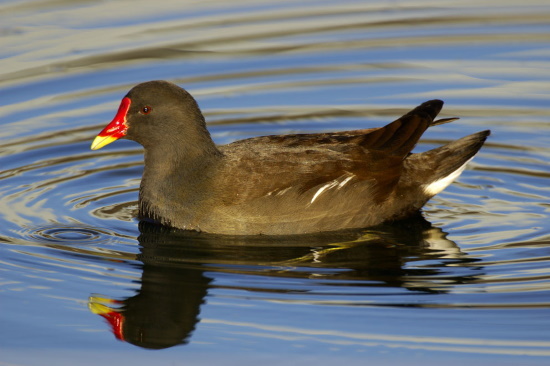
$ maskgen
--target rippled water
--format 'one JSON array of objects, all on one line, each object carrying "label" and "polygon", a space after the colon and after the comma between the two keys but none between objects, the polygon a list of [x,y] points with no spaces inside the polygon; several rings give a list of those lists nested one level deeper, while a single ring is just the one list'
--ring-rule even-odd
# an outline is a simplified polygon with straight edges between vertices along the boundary
[{"label": "rippled water", "polygon": [[[334,364],[465,364],[542,365],[550,363],[550,10],[546,1],[344,1],[270,2],[178,1],[45,1],[1,1],[0,48],[0,363],[21,365],[122,363],[143,364]],[[88,149],[94,136],[113,116],[121,98],[132,85],[151,79],[167,79],[185,87],[198,99],[217,143],[225,143],[250,136],[295,132],[340,130],[381,126],[423,101],[437,97],[446,101],[442,117],[461,116],[459,121],[429,130],[416,150],[425,150],[479,130],[492,129],[493,135],[458,181],[428,203],[422,216],[399,224],[331,235],[248,239],[194,235],[139,224],[134,217],[142,162],[142,149],[135,143],[122,140],[94,153]]]}]

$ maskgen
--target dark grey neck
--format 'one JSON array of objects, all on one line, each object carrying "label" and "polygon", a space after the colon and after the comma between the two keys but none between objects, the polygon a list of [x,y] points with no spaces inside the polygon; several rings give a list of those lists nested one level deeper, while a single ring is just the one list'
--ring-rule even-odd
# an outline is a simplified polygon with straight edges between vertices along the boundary
[{"label": "dark grey neck", "polygon": [[208,134],[202,139],[194,139],[190,141],[178,141],[174,144],[167,141],[156,146],[151,146],[145,149],[145,165],[139,193],[139,210],[141,218],[147,218],[168,225],[175,219],[192,222],[194,217],[201,202],[208,198],[212,179],[217,169],[222,162],[223,155],[217,148]]}]

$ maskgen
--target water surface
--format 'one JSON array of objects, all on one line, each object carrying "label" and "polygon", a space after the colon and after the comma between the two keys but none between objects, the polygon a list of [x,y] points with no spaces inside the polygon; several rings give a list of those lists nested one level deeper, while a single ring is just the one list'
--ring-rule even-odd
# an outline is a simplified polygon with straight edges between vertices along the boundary
[{"label": "water surface", "polygon": [[[24,365],[152,364],[315,364],[390,365],[400,364],[545,365],[550,361],[550,128],[550,6],[544,1],[393,1],[226,2],[222,1],[46,1],[1,1],[0,58],[0,363]],[[427,204],[421,216],[393,225],[328,235],[242,239],[190,234],[138,223],[134,216],[143,160],[141,146],[122,140],[94,153],[88,149],[93,138],[114,115],[121,97],[136,83],[155,79],[166,79],[185,87],[197,98],[217,144],[257,135],[377,127],[394,119],[425,100],[438,98],[446,101],[441,117],[460,116],[461,120],[428,130],[416,151],[426,150],[476,131],[492,129],[490,140],[457,181]]]}]

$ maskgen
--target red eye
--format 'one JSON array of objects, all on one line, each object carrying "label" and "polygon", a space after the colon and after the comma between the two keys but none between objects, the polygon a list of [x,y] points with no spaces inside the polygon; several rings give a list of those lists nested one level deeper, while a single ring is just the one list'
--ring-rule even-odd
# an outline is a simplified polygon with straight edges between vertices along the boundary
[{"label": "red eye", "polygon": [[149,106],[146,106],[142,108],[141,113],[147,115],[145,114],[149,114],[152,110],[153,109]]}]

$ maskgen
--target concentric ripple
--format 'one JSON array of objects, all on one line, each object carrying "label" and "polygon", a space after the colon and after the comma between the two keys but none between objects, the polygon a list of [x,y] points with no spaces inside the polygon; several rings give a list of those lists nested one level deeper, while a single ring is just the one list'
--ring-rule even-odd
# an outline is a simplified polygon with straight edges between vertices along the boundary
[{"label": "concentric ripple", "polygon": [[34,240],[56,243],[93,244],[93,243],[104,242],[104,237],[109,237],[113,234],[102,230],[94,230],[89,228],[67,227],[48,227],[37,229],[27,235]]}]

